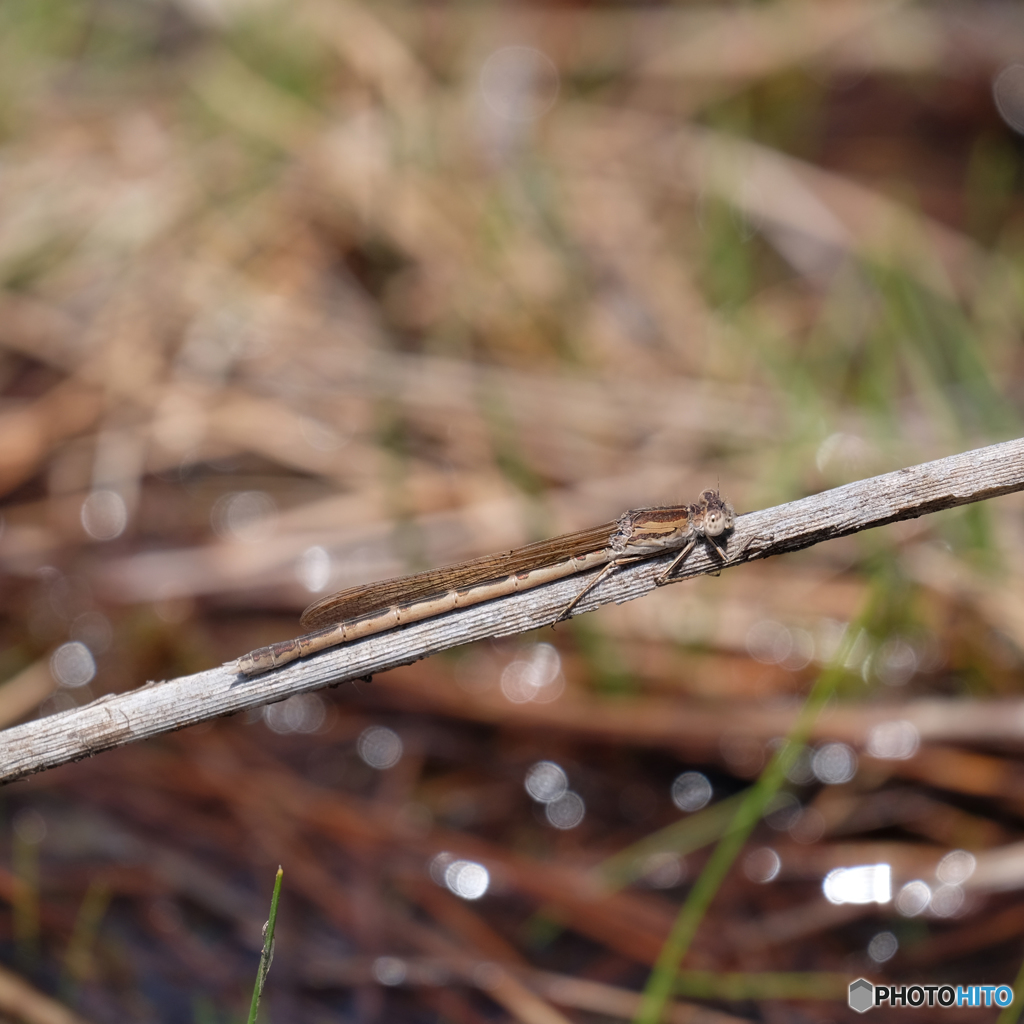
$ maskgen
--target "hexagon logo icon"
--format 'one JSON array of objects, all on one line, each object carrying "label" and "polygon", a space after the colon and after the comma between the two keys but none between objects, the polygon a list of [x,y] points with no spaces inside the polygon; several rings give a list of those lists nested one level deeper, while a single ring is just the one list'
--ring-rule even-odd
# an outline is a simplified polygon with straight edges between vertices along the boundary
[{"label": "hexagon logo icon", "polygon": [[849,984],[848,1005],[858,1013],[864,1013],[872,1007],[874,1001],[873,992],[874,987],[872,983],[862,977]]}]

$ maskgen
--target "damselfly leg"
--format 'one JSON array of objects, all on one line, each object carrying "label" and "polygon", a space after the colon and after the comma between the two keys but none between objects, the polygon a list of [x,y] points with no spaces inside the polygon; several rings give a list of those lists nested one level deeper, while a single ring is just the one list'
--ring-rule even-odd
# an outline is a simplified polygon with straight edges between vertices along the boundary
[{"label": "damselfly leg", "polygon": [[592,580],[587,583],[570,603],[566,607],[555,622],[563,621],[569,617],[574,609],[586,595],[616,568],[643,560],[643,555],[634,557],[622,558],[609,562]]},{"label": "damselfly leg", "polygon": [[683,561],[691,551],[696,544],[697,538],[693,537],[690,541],[680,552],[668,568],[655,579],[656,585],[663,585],[671,581],[670,578],[675,570]]}]

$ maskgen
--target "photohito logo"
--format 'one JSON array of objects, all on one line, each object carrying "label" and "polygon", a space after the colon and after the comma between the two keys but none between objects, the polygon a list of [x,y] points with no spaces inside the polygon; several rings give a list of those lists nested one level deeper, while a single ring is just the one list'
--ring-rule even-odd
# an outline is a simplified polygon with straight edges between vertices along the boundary
[{"label": "photohito logo", "polygon": [[1014,990],[1008,985],[971,985],[967,986],[935,985],[874,985],[866,979],[860,978],[849,984],[848,1005],[859,1014],[884,1004],[893,1007],[970,1007],[1007,1007],[1014,1001]]}]

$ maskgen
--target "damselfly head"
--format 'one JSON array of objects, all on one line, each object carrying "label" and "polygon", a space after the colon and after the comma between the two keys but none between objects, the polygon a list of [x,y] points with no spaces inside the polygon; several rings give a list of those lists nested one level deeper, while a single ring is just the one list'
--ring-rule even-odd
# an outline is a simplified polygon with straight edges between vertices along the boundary
[{"label": "damselfly head", "polygon": [[733,528],[734,524],[734,510],[730,503],[723,499],[717,490],[704,490],[700,496],[700,505],[703,506],[702,523],[703,534],[710,537],[716,537]]}]

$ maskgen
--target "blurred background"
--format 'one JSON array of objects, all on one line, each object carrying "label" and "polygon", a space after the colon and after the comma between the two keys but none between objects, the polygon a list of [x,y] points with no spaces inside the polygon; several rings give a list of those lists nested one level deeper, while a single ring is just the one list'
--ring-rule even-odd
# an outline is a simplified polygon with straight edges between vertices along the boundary
[{"label": "blurred background", "polygon": [[[1020,434],[1024,300],[1024,8],[1007,2],[469,3],[446,0],[1,0],[0,18],[0,723],[13,724],[220,663],[297,632],[298,612],[324,593],[602,523],[629,507],[684,501],[717,484],[741,512]],[[777,747],[848,621],[859,631],[837,697],[712,904],[686,960],[668,1020],[698,1024],[846,1021],[848,981],[1013,984],[1024,956],[1024,500],[1014,495],[706,577],[515,640],[487,643],[53,770],[0,792],[0,1014],[50,1022],[54,997],[84,1020],[211,1023],[244,1020],[276,865],[285,869],[277,948],[261,1021],[578,1022],[628,1020],[676,913],[741,793]],[[917,1010],[918,1018],[994,1020],[995,1009]]]}]

